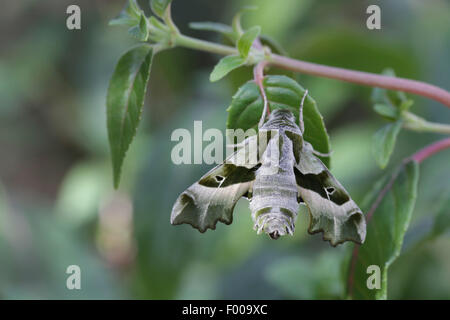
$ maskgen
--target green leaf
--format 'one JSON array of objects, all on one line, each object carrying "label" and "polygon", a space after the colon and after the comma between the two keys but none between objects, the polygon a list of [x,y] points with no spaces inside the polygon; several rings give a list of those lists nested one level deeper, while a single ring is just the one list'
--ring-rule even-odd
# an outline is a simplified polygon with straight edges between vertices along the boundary
[{"label": "green leaf", "polygon": [[169,29],[165,24],[155,17],[154,16],[150,16],[148,19],[149,24],[156,28],[157,29],[165,31],[169,31]]},{"label": "green leaf", "polygon": [[[389,105],[393,107],[399,108],[401,110],[407,110],[413,103],[413,101],[408,99],[407,98],[404,92],[400,91],[394,91],[388,90],[381,88],[374,88],[372,92],[372,102],[375,104],[384,104]],[[381,74],[392,77],[395,77],[395,72],[391,69],[385,69]]]},{"label": "green leaf", "polygon": [[[358,254],[354,264],[354,270],[350,272],[350,276],[353,281],[353,285],[350,289],[352,299],[387,299],[388,269],[400,254],[404,236],[407,231],[416,200],[419,175],[419,167],[417,163],[412,161],[401,167],[391,189],[386,194],[373,214],[367,225],[367,233],[365,243],[359,247]],[[379,266],[381,273],[380,289],[369,289],[367,285],[368,281],[372,283],[369,278],[373,273],[367,274],[367,268],[372,265]],[[375,185],[374,189],[365,200],[362,207],[367,211],[371,205],[375,202],[378,195],[385,185],[388,177],[385,177]]]},{"label": "green leaf", "polygon": [[[399,91],[391,91],[380,88],[374,88],[372,92],[372,100],[374,104],[374,111],[376,112],[388,120],[396,121],[383,127],[373,135],[373,152],[376,161],[381,168],[385,168],[393,151],[398,134],[403,125],[406,129],[413,119],[418,119],[408,112],[407,111],[413,103],[413,101],[408,99],[404,93]],[[385,69],[382,74],[388,76],[395,77],[395,72],[391,69]]]},{"label": "green leaf", "polygon": [[230,72],[235,69],[245,64],[245,59],[239,56],[235,55],[230,55],[232,56],[227,56],[221,59],[214,68],[211,74],[210,75],[210,82],[214,82],[219,80],[225,76]]},{"label": "green leaf", "polygon": [[149,36],[148,21],[144,14],[141,14],[141,17],[139,22],[140,23],[129,29],[129,33],[140,41],[144,41],[143,42],[147,41]]},{"label": "green leaf", "polygon": [[131,35],[140,41],[147,41],[149,36],[148,20],[146,17],[144,12],[139,7],[135,0],[129,0],[122,11],[117,18],[114,19],[109,22],[109,25],[124,25],[130,27],[128,31]]},{"label": "green leaf", "polygon": [[406,99],[402,101],[399,107],[399,108],[401,111],[405,111],[409,110],[409,108],[413,105],[414,101],[410,99],[408,99],[404,98]]},{"label": "green leaf", "polygon": [[385,118],[389,120],[397,120],[399,116],[399,113],[397,109],[388,104],[382,104],[378,103],[374,105],[374,111],[376,112]]},{"label": "green leaf", "polygon": [[243,33],[241,25],[241,18],[243,14],[249,11],[252,11],[257,9],[257,6],[250,5],[246,5],[248,6],[245,6],[235,14],[234,18],[233,16],[232,25],[233,31],[239,36]]},{"label": "green leaf", "polygon": [[109,85],[107,96],[107,125],[112,158],[114,181],[114,185],[117,189],[119,182],[121,169],[125,155],[135,135],[139,122],[150,72],[153,53],[152,47],[148,45],[140,45],[130,50],[122,56],[117,64]]},{"label": "green leaf", "polygon": [[129,0],[128,2],[123,9],[116,18],[110,20],[109,25],[124,25],[132,27],[138,25],[140,20],[142,11],[139,7],[135,0]]},{"label": "green leaf", "polygon": [[166,10],[172,0],[151,0],[150,3],[151,8],[155,15],[160,16],[158,17],[163,17]]},{"label": "green leaf", "polygon": [[[244,131],[250,128],[257,130],[258,123],[261,117],[263,106],[263,101],[258,87],[253,80],[248,82],[241,86],[233,97],[231,104],[228,110],[227,128],[232,129],[243,129]],[[292,111],[298,122],[300,103],[305,91],[295,80],[285,76],[271,75],[264,78],[263,83],[268,100],[270,111],[279,108],[287,108]],[[322,153],[330,153],[329,138],[323,120],[315,101],[309,94],[305,100],[303,114],[305,129],[304,138],[313,145],[314,149]],[[325,165],[329,166],[330,157],[321,158]]]},{"label": "green leaf", "polygon": [[195,30],[210,31],[220,33],[233,43],[237,40],[238,36],[237,35],[230,26],[221,23],[211,22],[191,22],[190,24],[189,22],[189,27]]},{"label": "green leaf", "polygon": [[380,129],[374,134],[373,139],[373,149],[372,147],[373,154],[377,163],[381,168],[385,168],[389,161],[391,155],[395,146],[396,140],[402,126],[402,122],[400,120],[393,123],[389,123]]},{"label": "green leaf", "polygon": [[248,55],[251,47],[256,38],[258,37],[261,31],[261,27],[259,26],[254,26],[246,31],[239,39],[237,44],[238,50],[240,54],[243,58],[247,58]]}]

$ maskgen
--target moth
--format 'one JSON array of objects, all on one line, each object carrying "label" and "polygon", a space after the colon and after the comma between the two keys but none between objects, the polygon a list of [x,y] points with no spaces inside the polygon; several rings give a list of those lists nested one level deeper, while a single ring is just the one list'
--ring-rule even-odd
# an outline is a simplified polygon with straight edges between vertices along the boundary
[{"label": "moth", "polygon": [[300,105],[298,126],[291,110],[279,108],[272,111],[266,121],[266,110],[265,106],[258,127],[258,134],[244,140],[237,151],[222,163],[208,172],[179,196],[173,206],[170,222],[175,225],[187,223],[203,233],[209,228],[214,230],[218,221],[227,224],[232,224],[234,206],[241,197],[249,198],[251,214],[257,233],[266,232],[273,240],[287,234],[293,235],[300,204],[307,206],[310,217],[309,234],[323,232],[323,239],[330,242],[332,246],[348,241],[363,243],[366,235],[366,222],[362,212],[346,191],[317,156],[319,153],[314,150],[311,144],[303,139],[304,128],[303,119],[303,103],[307,94],[306,90]]}]

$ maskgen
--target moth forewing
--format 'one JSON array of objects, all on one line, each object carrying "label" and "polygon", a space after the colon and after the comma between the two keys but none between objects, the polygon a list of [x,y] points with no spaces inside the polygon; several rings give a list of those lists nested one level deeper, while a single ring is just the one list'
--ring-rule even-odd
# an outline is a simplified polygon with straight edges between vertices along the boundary
[{"label": "moth forewing", "polygon": [[309,143],[305,142],[300,154],[300,160],[295,166],[295,173],[299,194],[306,205],[310,214],[311,219],[309,229],[309,233],[323,232],[323,236],[324,240],[328,240],[334,246],[345,241],[353,241],[357,243],[364,242],[366,231],[366,226],[363,213],[349,195],[345,189],[329,171],[323,163],[312,153],[313,149]]},{"label": "moth forewing", "polygon": [[255,176],[255,172],[253,168],[258,165],[258,162],[254,163],[252,159],[257,159],[257,136],[251,136],[244,141],[241,148],[224,161],[224,163],[212,169],[199,180],[182,193],[177,199],[173,207],[171,215],[171,224],[181,224],[185,223],[189,224],[201,232],[205,232],[209,228],[214,230],[218,221],[228,224],[232,223],[232,215],[235,205],[240,198],[249,192]]}]

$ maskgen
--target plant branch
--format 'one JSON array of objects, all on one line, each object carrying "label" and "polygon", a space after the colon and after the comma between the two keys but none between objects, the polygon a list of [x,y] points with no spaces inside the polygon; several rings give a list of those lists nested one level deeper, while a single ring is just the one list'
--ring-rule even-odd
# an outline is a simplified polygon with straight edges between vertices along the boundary
[{"label": "plant branch", "polygon": [[[350,82],[368,86],[379,87],[391,90],[398,90],[424,96],[439,102],[450,108],[450,92],[437,86],[419,81],[397,77],[393,77],[364,72],[322,65],[298,60],[275,54],[271,54],[267,59],[270,65],[296,72],[308,74]],[[214,53],[222,55],[231,55],[238,54],[237,49],[233,47],[219,44],[186,36],[178,33],[175,38],[176,45],[187,48]]]},{"label": "plant branch", "polygon": [[448,148],[450,148],[450,138],[446,138],[436,142],[420,150],[410,157],[410,159],[419,163],[438,152]]},{"label": "plant branch", "polygon": [[[450,134],[450,125],[439,123],[429,122],[427,121],[424,125],[421,131],[425,131],[430,132],[445,134]],[[418,131],[420,130],[415,130]]]},{"label": "plant branch", "polygon": [[410,130],[418,132],[431,132],[445,134],[450,134],[450,125],[440,123],[430,122],[414,114],[409,112],[403,112],[403,118],[404,122],[403,127]]},{"label": "plant branch", "polygon": [[450,92],[436,86],[426,83],[418,81],[396,77],[392,77],[364,72],[345,69],[341,68],[333,67],[297,60],[283,56],[272,54],[270,61],[271,65],[297,72],[346,81],[368,86],[385,88],[391,90],[398,90],[424,96],[440,102],[450,108]]},{"label": "plant branch", "polygon": [[224,55],[233,55],[238,54],[238,50],[236,48],[207,41],[198,39],[180,34],[178,34],[175,39],[176,41],[176,45],[179,46],[196,50],[205,51],[217,54]]},{"label": "plant branch", "polygon": [[258,127],[259,128],[263,125],[266,117],[266,115],[270,113],[269,107],[266,94],[264,88],[263,82],[264,76],[264,69],[267,64],[267,61],[261,61],[255,66],[253,71],[255,84],[256,83],[258,85],[261,95],[263,99],[263,110],[261,118],[259,122]]}]

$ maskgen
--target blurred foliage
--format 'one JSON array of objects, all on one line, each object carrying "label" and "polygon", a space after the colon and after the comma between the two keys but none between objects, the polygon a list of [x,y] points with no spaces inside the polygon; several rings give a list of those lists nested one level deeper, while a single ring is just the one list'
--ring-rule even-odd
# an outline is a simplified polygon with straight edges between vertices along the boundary
[{"label": "blurred foliage", "polygon": [[[349,293],[353,299],[387,299],[388,277],[389,267],[395,262],[401,251],[405,234],[408,228],[417,197],[417,188],[419,177],[419,165],[413,161],[403,165],[393,173],[389,173],[374,185],[373,189],[363,201],[362,206],[366,213],[367,227],[367,236],[365,242],[357,250],[358,255],[352,262],[352,266],[349,272]],[[381,200],[375,211],[369,212],[382,190],[391,185],[390,189]],[[379,281],[367,279],[373,272],[369,272],[370,266],[377,266],[379,271]],[[368,284],[378,283],[380,290],[373,290]],[[375,273],[373,278],[377,276]]]},{"label": "blurred foliage", "polygon": [[[113,191],[106,127],[106,90],[116,62],[133,42],[126,30],[108,26],[108,21],[121,11],[124,0],[28,1],[8,1],[0,11],[0,95],[2,99],[0,110],[0,246],[0,298],[180,298],[325,299],[345,297],[345,271],[352,246],[349,242],[333,249],[317,236],[307,236],[308,217],[304,209],[299,215],[295,236],[274,241],[254,233],[247,203],[243,199],[237,204],[232,226],[218,225],[217,230],[201,234],[188,226],[170,226],[169,218],[172,205],[179,193],[210,168],[205,165],[173,165],[170,159],[172,131],[177,128],[193,129],[193,120],[203,120],[203,129],[214,128],[225,130],[226,109],[235,90],[252,76],[248,69],[232,71],[226,80],[210,84],[209,75],[219,56],[179,49],[160,53],[155,58],[140,129],[127,155],[120,191]],[[223,41],[218,35],[188,28],[188,22],[206,20],[229,23],[235,12],[245,4],[256,4],[260,9],[246,13],[242,20],[243,28],[259,24],[263,33],[277,40],[291,56],[309,61],[379,73],[386,67],[392,67],[398,76],[415,78],[447,88],[450,82],[450,3],[444,0],[422,1],[377,1],[382,8],[382,31],[370,31],[365,28],[367,1],[347,1],[267,0],[242,1],[174,0],[173,17],[183,33],[215,41]],[[390,268],[388,294],[389,298],[450,298],[450,239],[447,231],[433,227],[436,214],[443,222],[448,215],[447,197],[450,192],[449,152],[445,151],[421,163],[417,202],[405,240],[402,254]],[[303,75],[294,75],[300,84],[309,90],[324,118],[331,139],[333,172],[358,204],[382,173],[371,154],[371,136],[385,123],[372,109],[369,88]],[[404,130],[399,134],[389,167],[440,136],[436,134],[421,134]],[[450,112],[438,104],[426,99],[414,97],[413,111],[431,121],[450,123]],[[82,10],[82,31],[70,31],[65,28],[66,9],[69,4],[79,4]],[[82,273],[82,290],[66,290],[66,267],[73,264],[80,265]],[[150,13],[148,1],[139,1],[145,12]]]}]

